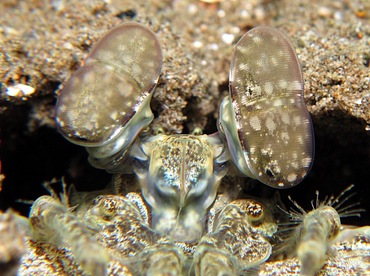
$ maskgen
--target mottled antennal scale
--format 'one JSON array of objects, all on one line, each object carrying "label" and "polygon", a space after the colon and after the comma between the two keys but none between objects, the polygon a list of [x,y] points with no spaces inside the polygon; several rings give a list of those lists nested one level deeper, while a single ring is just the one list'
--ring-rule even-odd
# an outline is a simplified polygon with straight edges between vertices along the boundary
[{"label": "mottled antennal scale", "polygon": [[150,123],[153,118],[149,105],[152,92],[161,71],[162,61],[161,47],[154,33],[142,25],[135,23],[127,23],[114,28],[99,40],[85,61],[83,66],[73,74],[61,93],[56,109],[56,118],[59,129],[64,137],[77,144],[89,147],[94,147],[111,144],[109,148],[101,148],[93,153],[94,157],[101,158],[119,151],[131,144],[139,131]]},{"label": "mottled antennal scale", "polygon": [[230,98],[224,100],[221,112],[221,121],[233,159],[239,169],[247,175],[275,188],[285,188],[298,184],[306,175],[310,169],[313,158],[313,149],[314,145],[312,123],[303,98],[303,81],[299,62],[292,46],[287,37],[276,29],[269,27],[257,27],[246,33],[236,45],[232,57],[230,73]]}]

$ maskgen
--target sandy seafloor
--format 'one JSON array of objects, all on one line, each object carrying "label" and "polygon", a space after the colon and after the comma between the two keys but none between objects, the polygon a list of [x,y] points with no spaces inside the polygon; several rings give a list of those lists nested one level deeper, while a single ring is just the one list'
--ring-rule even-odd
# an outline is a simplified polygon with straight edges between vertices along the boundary
[{"label": "sandy seafloor", "polygon": [[[18,200],[32,200],[48,192],[41,186],[44,181],[64,176],[67,182],[74,183],[80,190],[92,190],[103,187],[111,178],[108,174],[91,168],[87,162],[85,150],[66,141],[56,132],[53,116],[56,99],[62,85],[87,55],[95,41],[109,29],[123,22],[134,21],[143,23],[156,33],[162,45],[164,57],[163,70],[151,106],[155,115],[151,128],[161,127],[168,133],[189,133],[196,127],[201,127],[206,135],[215,132],[219,106],[228,89],[228,75],[233,46],[244,33],[255,26],[268,25],[279,28],[289,37],[296,50],[301,63],[305,82],[305,100],[313,120],[316,138],[316,149],[315,162],[310,174],[299,186],[280,192],[283,199],[290,195],[303,206],[308,209],[317,189],[323,195],[337,194],[350,184],[354,184],[355,201],[361,200],[361,207],[367,209],[360,218],[344,219],[343,223],[361,226],[370,225],[370,68],[370,1],[332,1],[328,0],[314,1],[303,0],[293,1],[282,0],[220,1],[216,3],[207,3],[200,1],[74,1],[31,1],[1,0],[0,5],[0,78],[1,178],[0,207],[3,211],[10,207],[24,214],[28,215],[29,205]],[[250,193],[260,193],[258,188]]]}]

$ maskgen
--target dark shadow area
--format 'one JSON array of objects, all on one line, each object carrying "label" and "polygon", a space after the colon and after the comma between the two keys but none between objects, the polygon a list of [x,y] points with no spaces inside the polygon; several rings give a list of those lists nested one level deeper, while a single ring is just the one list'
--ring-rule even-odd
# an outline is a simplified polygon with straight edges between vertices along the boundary
[{"label": "dark shadow area", "polygon": [[[28,116],[31,107],[31,103],[19,105],[10,105],[0,118],[1,136],[1,150],[2,172],[6,176],[0,194],[0,207],[3,211],[10,207],[20,212],[24,215],[28,215],[30,205],[16,202],[21,199],[33,200],[44,194],[49,194],[41,184],[54,178],[65,177],[66,183],[75,183],[77,190],[94,190],[103,188],[109,181],[112,176],[102,171],[91,167],[87,160],[87,153],[83,147],[76,146],[64,139],[55,129],[43,127],[30,134],[27,128]],[[360,207],[368,210],[359,218],[344,218],[342,223],[358,225],[370,225],[370,202],[368,198],[370,194],[369,176],[370,162],[370,136],[366,133],[364,121],[351,117],[341,111],[334,111],[313,117],[316,140],[316,154],[313,167],[307,178],[300,184],[293,188],[281,191],[281,196],[287,207],[294,205],[287,200],[288,194],[306,210],[311,210],[311,202],[316,196],[315,191],[319,190],[321,200],[328,195],[337,195],[351,184],[356,185],[349,194],[353,192],[357,194],[344,205],[348,205],[360,201]],[[276,190],[263,185],[255,184],[253,189],[249,192],[257,196],[273,194]],[[216,131],[216,118],[207,118],[213,126],[207,125],[204,133],[211,133]]]},{"label": "dark shadow area", "polygon": [[[187,99],[187,103],[186,107],[183,112],[187,119],[186,123],[184,125],[183,134],[191,134],[196,127],[200,127],[204,134],[211,134],[217,131],[217,120],[214,116],[214,112],[212,112],[207,115],[203,115],[201,110],[203,107],[201,106],[200,99],[195,97],[191,97]],[[210,102],[209,105],[213,105]]]},{"label": "dark shadow area", "polygon": [[[183,133],[191,133],[195,125],[199,127],[202,123],[201,119],[205,119],[204,127],[202,129],[204,134],[212,134],[218,131],[217,127],[218,115],[222,101],[227,94],[228,96],[229,86],[229,81],[227,81],[220,83],[218,87],[218,91],[220,91],[220,98],[212,100],[214,101],[211,103],[215,105],[215,111],[210,113],[205,116],[207,118],[202,118],[202,107],[200,101],[199,103],[199,98],[193,97],[187,99],[187,105],[184,111],[184,115],[187,117],[187,121],[184,126],[184,130]],[[211,92],[204,92],[209,94]],[[191,129],[189,129],[189,125]]]},{"label": "dark shadow area", "polygon": [[49,193],[43,186],[43,182],[52,180],[54,178],[60,179],[64,176],[67,183],[74,183],[79,190],[94,190],[103,188],[109,181],[111,176],[103,171],[92,168],[87,161],[87,153],[83,147],[76,146],[64,139],[55,129],[47,127],[42,127],[31,133],[27,129],[28,118],[31,107],[31,103],[19,105],[9,105],[9,109],[4,112],[1,117],[1,152],[2,172],[5,176],[0,194],[0,209],[5,210],[10,207],[24,215],[28,216],[30,204],[21,203],[19,200],[34,200],[40,196]]},{"label": "dark shadow area", "polygon": [[[281,192],[282,198],[286,199],[289,194],[296,201],[306,210],[311,210],[311,200],[315,199],[317,189],[319,192],[319,198],[323,199],[327,196],[333,195],[337,196],[347,187],[351,184],[355,185],[353,189],[345,194],[357,193],[342,206],[348,206],[353,203],[360,202],[359,208],[365,208],[366,212],[361,213],[361,218],[354,217],[350,218],[343,218],[342,224],[365,225],[370,225],[370,203],[369,199],[370,191],[369,180],[370,158],[370,138],[365,129],[365,122],[359,119],[354,118],[339,110],[336,110],[329,113],[324,113],[317,116],[313,117],[316,144],[314,164],[311,171],[306,179],[296,187]],[[288,201],[285,202],[288,207],[294,205]]]}]

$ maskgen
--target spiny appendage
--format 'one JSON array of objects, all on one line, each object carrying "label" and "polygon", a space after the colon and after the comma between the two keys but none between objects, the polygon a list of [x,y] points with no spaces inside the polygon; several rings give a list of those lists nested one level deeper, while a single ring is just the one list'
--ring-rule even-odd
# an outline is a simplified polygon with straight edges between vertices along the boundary
[{"label": "spiny appendage", "polygon": [[211,263],[212,266],[216,265],[220,265],[219,270],[228,273],[240,272],[247,269],[257,266],[265,261],[269,258],[272,249],[270,244],[263,235],[259,234],[255,229],[252,224],[258,220],[263,218],[263,212],[260,205],[255,201],[245,200],[237,200],[232,202],[219,214],[215,220],[212,233],[205,236],[201,239],[194,255],[195,263],[197,271],[204,270],[209,270],[208,265],[203,258],[205,256],[220,256],[221,260],[228,255],[230,259],[228,263],[232,266],[224,266],[224,262]]},{"label": "spiny appendage", "polygon": [[[230,145],[234,161],[240,170],[266,184],[276,188],[285,188],[298,184],[306,175],[311,167],[314,145],[312,123],[303,98],[303,81],[300,66],[293,47],[286,36],[278,30],[270,27],[257,27],[246,33],[240,40],[235,47],[231,63],[230,76],[230,98],[225,100],[221,114],[221,122]],[[235,123],[235,130],[229,125]],[[228,122],[222,118],[227,118]]]},{"label": "spiny appendage", "polygon": [[152,228],[161,233],[170,236],[176,241],[193,241],[199,239],[204,228],[204,217],[208,208],[214,201],[221,178],[225,175],[227,167],[215,165],[213,150],[205,135],[182,135],[168,136],[160,134],[143,143],[142,148],[148,160],[141,162],[139,159],[134,165],[134,171],[138,177],[144,198],[152,208]]},{"label": "spiny appendage", "polygon": [[32,235],[33,239],[39,240],[59,246],[70,246],[74,256],[84,271],[92,275],[105,275],[110,258],[108,254],[103,247],[101,247],[93,237],[89,230],[86,229],[84,225],[70,210],[65,200],[60,200],[55,196],[42,196],[35,201],[30,212],[30,222],[32,230]]},{"label": "spiny appendage", "polygon": [[312,210],[307,212],[289,197],[298,210],[291,209],[289,213],[290,219],[294,224],[298,224],[294,230],[290,238],[287,239],[287,249],[291,248],[301,263],[301,275],[313,275],[321,269],[329,256],[331,244],[341,230],[341,217],[360,216],[359,213],[364,210],[355,207],[359,205],[359,202],[345,206],[342,205],[349,200],[355,193],[351,194],[342,199],[343,195],[353,187],[352,184],[337,196],[326,197],[324,200],[320,201],[318,197],[319,195],[318,190],[316,193],[316,200],[311,202]]}]

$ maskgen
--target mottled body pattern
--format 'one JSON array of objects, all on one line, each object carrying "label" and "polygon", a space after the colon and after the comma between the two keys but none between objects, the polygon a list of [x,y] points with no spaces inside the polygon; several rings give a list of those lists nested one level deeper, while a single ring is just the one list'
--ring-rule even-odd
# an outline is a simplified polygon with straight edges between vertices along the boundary
[{"label": "mottled body pattern", "polygon": [[133,163],[133,168],[138,178],[143,196],[153,209],[152,214],[152,227],[159,232],[167,234],[177,241],[193,241],[199,239],[204,230],[204,218],[206,210],[214,201],[221,178],[226,174],[227,167],[217,159],[222,152],[221,145],[211,144],[212,139],[205,135],[177,135],[169,136],[161,134],[142,141],[142,148],[146,158]]},{"label": "mottled body pattern", "polygon": [[[94,194],[84,192],[80,193],[71,188],[69,197],[74,199],[71,204],[81,203],[75,208],[69,208],[65,204],[66,195],[62,193],[60,200],[56,194],[39,198],[34,204],[30,218],[32,239],[47,242],[57,246],[67,248],[73,255],[80,268],[91,275],[97,275],[112,274],[112,269],[118,266],[135,275],[149,273],[159,273],[159,275],[182,275],[194,269],[197,275],[207,275],[206,271],[211,271],[212,264],[206,260],[211,257],[213,259],[222,255],[229,260],[230,264],[227,269],[236,273],[263,262],[269,257],[272,248],[267,240],[268,236],[261,229],[265,226],[270,227],[270,222],[265,224],[265,214],[256,219],[256,209],[259,209],[258,214],[262,212],[261,206],[256,200],[246,199],[233,201],[224,208],[222,212],[216,215],[215,223],[212,229],[204,229],[208,234],[203,236],[199,242],[176,242],[169,236],[153,230],[146,216],[152,212],[151,207],[145,202],[141,193],[131,192],[126,195],[112,195],[118,191],[109,190],[98,191]],[[260,206],[251,208],[251,204]],[[258,226],[252,223],[258,220]],[[269,209],[262,211],[268,214]],[[194,264],[191,263],[194,255]],[[43,209],[47,205],[49,209]]]},{"label": "mottled body pattern", "polygon": [[[86,273],[94,275],[112,274],[181,275],[187,274],[204,275],[236,275],[248,273],[267,261],[273,250],[272,243],[278,232],[275,214],[276,206],[242,195],[243,183],[223,181],[239,173],[276,188],[286,188],[299,184],[309,171],[313,158],[313,132],[310,118],[303,100],[303,81],[298,60],[290,41],[279,31],[269,27],[259,27],[247,32],[235,46],[230,69],[230,94],[224,100],[220,108],[219,131],[211,135],[202,135],[198,129],[191,134],[167,135],[159,132],[154,136],[146,129],[154,117],[149,103],[161,71],[162,51],[156,36],[148,28],[136,23],[125,23],[111,30],[96,44],[81,68],[74,73],[63,89],[56,107],[56,121],[61,134],[72,142],[86,147],[91,165],[115,173],[112,185],[103,191],[80,193],[71,188],[68,194],[44,196],[34,202],[29,219],[31,236],[28,246],[42,246],[37,243],[44,242],[62,248],[71,255],[76,267],[75,274]],[[328,215],[318,225],[309,222],[303,227],[312,237],[301,235],[312,240],[328,234]],[[27,260],[21,270],[26,275]]]}]

